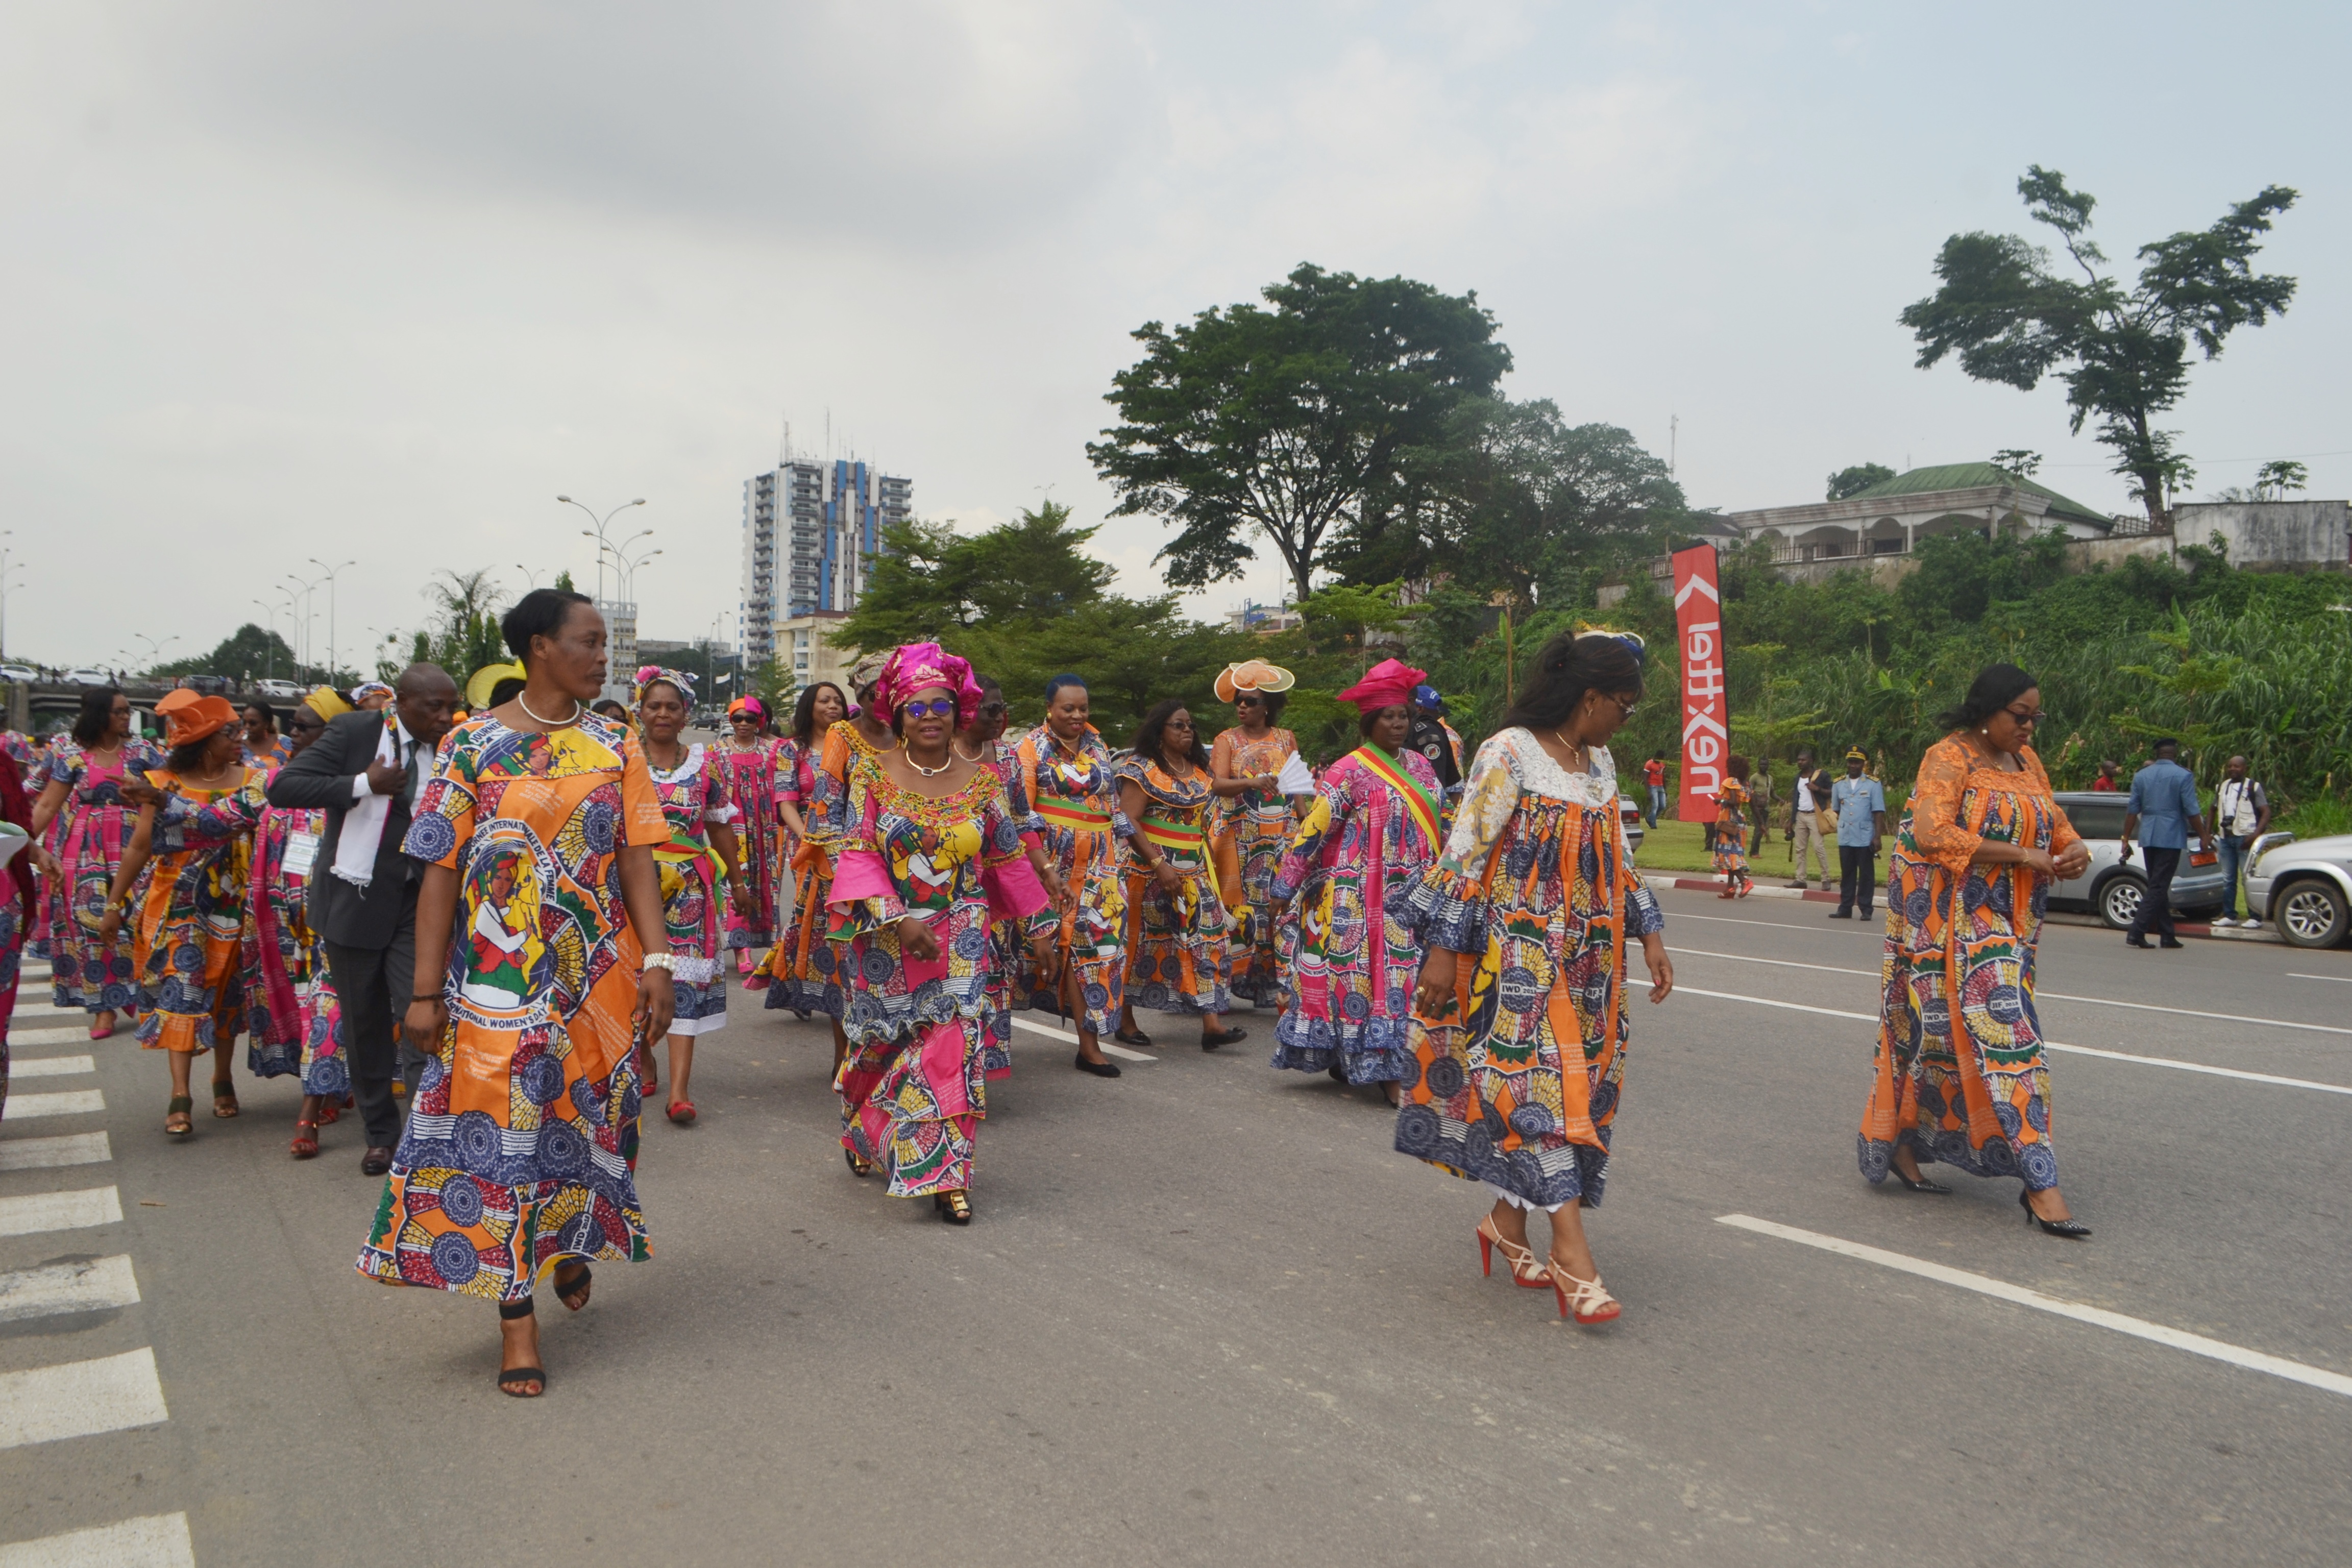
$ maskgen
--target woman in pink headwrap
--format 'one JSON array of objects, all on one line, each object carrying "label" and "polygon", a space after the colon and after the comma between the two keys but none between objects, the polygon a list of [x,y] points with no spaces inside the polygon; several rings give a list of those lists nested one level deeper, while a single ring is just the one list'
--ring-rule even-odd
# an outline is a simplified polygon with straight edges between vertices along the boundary
[{"label": "woman in pink headwrap", "polygon": [[966,661],[926,642],[897,649],[876,681],[876,705],[888,715],[898,745],[878,753],[874,767],[849,769],[829,901],[829,939],[845,948],[840,966],[851,994],[844,1022],[852,1047],[835,1079],[843,1102],[845,1155],[857,1175],[880,1166],[892,1196],[930,1196],[943,1220],[967,1225],[976,1125],[984,1113],[992,970],[992,918],[1022,921],[1034,963],[1049,976],[1055,959],[1052,918],[996,773],[956,754],[952,733],[974,716],[982,697]]},{"label": "woman in pink headwrap", "polygon": [[748,976],[776,939],[776,865],[780,846],[777,779],[779,742],[768,734],[767,712],[759,697],[738,697],[728,706],[728,734],[705,751],[707,763],[740,815],[731,825],[739,837],[742,871],[751,894],[748,910],[730,904],[721,916],[723,947],[734,952],[739,972]]}]

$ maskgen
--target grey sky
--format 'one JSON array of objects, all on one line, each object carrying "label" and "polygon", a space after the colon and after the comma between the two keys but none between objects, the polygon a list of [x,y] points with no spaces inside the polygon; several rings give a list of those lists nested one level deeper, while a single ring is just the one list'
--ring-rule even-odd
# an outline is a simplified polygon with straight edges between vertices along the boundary
[{"label": "grey sky", "polygon": [[[8,542],[28,569],[8,600],[8,651],[58,662],[210,646],[306,557],[359,558],[337,596],[341,647],[421,619],[420,584],[439,565],[592,569],[562,491],[605,507],[639,494],[664,552],[638,578],[645,636],[733,635],[741,479],[772,460],[787,417],[797,447],[853,451],[914,477],[919,510],[977,526],[1052,493],[1093,521],[1108,504],[1083,456],[1134,325],[1245,298],[1300,260],[1478,290],[1517,359],[1507,390],[1629,427],[1661,453],[1679,414],[1681,477],[1696,502],[1732,508],[1811,500],[1844,464],[1975,460],[2010,445],[2045,452],[2044,480],[2106,510],[2127,506],[2099,447],[2066,436],[2063,401],[1917,371],[1894,313],[1929,289],[1933,251],[1955,228],[2021,226],[2013,180],[2038,161],[2100,196],[2098,232],[2112,254],[2214,216],[2272,180],[2301,189],[2265,259],[2303,280],[2292,313],[2200,369],[2177,420],[2205,489],[2246,482],[2262,458],[2309,453],[2315,495],[2352,491],[2343,395],[2346,143],[2337,106],[2346,14],[2315,5],[1652,5],[987,3],[131,5],[89,1],[0,11],[0,276],[10,300],[0,363]],[[1157,530],[1122,520],[1097,540],[1132,592],[1150,586]],[[1203,612],[1281,589],[1272,563],[1200,598]]]}]

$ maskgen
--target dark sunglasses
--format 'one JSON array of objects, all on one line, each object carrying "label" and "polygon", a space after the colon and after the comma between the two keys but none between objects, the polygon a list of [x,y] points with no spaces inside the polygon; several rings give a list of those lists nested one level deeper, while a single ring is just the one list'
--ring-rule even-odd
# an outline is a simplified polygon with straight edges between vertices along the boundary
[{"label": "dark sunglasses", "polygon": [[2003,711],[2018,724],[2024,727],[2035,726],[2046,720],[2046,711],[2041,710],[2022,713],[2012,708],[2004,708]]},{"label": "dark sunglasses", "polygon": [[900,712],[903,717],[911,719],[928,717],[950,717],[955,713],[957,705],[953,698],[943,698],[928,701],[911,700],[901,705]]},{"label": "dark sunglasses", "polygon": [[976,711],[982,716],[993,716],[1004,714],[1008,710],[1008,704],[1003,700],[984,701]]}]

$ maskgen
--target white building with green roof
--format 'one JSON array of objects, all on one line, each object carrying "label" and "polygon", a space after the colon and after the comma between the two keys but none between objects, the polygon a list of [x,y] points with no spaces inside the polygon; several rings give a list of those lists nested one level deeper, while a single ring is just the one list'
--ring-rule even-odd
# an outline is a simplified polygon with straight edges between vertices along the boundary
[{"label": "white building with green roof", "polygon": [[1865,558],[1908,555],[1922,540],[1941,533],[1969,531],[1990,536],[2062,531],[2069,540],[2101,540],[2115,534],[2118,521],[1993,464],[1979,462],[1916,468],[1842,500],[1728,513],[1723,520],[1747,545],[1769,544],[1777,563],[1793,564],[1819,562],[1858,563]]}]

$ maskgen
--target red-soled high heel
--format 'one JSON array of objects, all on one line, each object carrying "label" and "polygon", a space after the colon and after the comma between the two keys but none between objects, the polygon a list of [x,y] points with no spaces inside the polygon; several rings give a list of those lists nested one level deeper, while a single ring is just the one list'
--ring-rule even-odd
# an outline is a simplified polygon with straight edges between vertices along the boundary
[{"label": "red-soled high heel", "polygon": [[1491,1278],[1493,1251],[1498,1247],[1502,1250],[1515,1282],[1524,1289],[1544,1289],[1550,1283],[1548,1270],[1528,1247],[1511,1242],[1494,1228],[1491,1215],[1480,1220],[1476,1229],[1482,1258],[1482,1268],[1486,1277]]},{"label": "red-soled high heel", "polygon": [[1549,1261],[1548,1278],[1557,1298],[1561,1316],[1583,1325],[1594,1325],[1613,1321],[1621,1315],[1621,1304],[1605,1290],[1598,1272],[1590,1282],[1578,1279],[1555,1259]]}]

